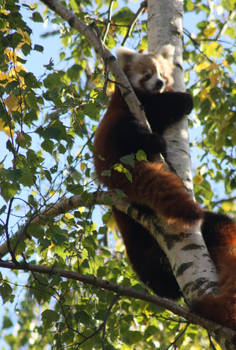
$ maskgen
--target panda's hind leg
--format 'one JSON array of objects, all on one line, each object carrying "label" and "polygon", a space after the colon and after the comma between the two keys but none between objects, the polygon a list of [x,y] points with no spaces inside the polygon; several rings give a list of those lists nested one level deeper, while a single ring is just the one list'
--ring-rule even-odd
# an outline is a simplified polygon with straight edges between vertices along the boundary
[{"label": "panda's hind leg", "polygon": [[181,295],[180,289],[172,272],[168,259],[156,241],[147,230],[127,215],[114,208],[112,211],[125,244],[128,257],[134,270],[142,282],[156,293],[157,295],[173,299],[178,299]]}]

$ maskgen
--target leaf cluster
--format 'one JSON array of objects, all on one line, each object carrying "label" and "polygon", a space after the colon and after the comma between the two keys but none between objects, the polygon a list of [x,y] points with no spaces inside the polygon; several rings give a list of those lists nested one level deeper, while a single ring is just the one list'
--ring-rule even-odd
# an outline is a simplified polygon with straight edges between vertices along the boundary
[{"label": "leaf cluster", "polygon": [[[53,13],[42,8],[39,2],[30,5],[24,1],[4,0],[0,6],[0,127],[1,139],[0,166],[0,233],[5,240],[20,230],[28,239],[9,241],[9,259],[27,263],[36,263],[92,275],[122,285],[144,290],[136,278],[127,260],[121,240],[114,227],[114,223],[109,209],[81,206],[71,212],[53,219],[49,217],[44,224],[32,223],[36,214],[72,195],[81,195],[86,202],[90,197],[90,193],[98,188],[92,165],[93,137],[99,119],[104,112],[108,99],[107,95],[114,86],[111,75],[83,36],[78,34]],[[35,273],[2,272],[0,279],[0,293],[5,307],[1,333],[2,339],[13,349],[41,349],[49,346],[53,349],[67,348],[72,349],[165,349],[171,346],[183,349],[197,348],[196,342],[203,348],[209,340],[193,327],[187,326],[183,320],[175,319],[168,312],[143,302],[123,297],[118,299],[113,293],[57,276]],[[218,15],[209,21],[209,16],[213,18],[208,3],[188,0],[184,2],[186,11],[204,14],[205,18],[198,25],[198,33],[195,39],[187,34],[185,42],[186,80],[194,96],[201,134],[197,136],[202,158],[195,177],[196,192],[198,199],[211,207],[214,185],[224,181],[225,195],[229,195],[235,188],[235,157],[232,152],[235,141],[235,89],[233,78],[235,53],[231,46],[225,46],[219,33],[224,29],[224,39],[231,41],[235,33],[230,23],[225,30],[222,17]],[[147,49],[146,15],[142,14],[133,28],[131,24],[135,16],[134,5],[127,1],[121,4],[116,1],[87,0],[82,2],[71,0],[66,4],[80,19],[89,24],[111,50],[129,34],[126,45],[140,49]],[[45,41],[52,36],[61,41],[60,64],[55,64],[55,57],[45,65],[41,77],[27,69],[27,62],[35,52],[38,56],[37,65],[42,66],[41,58],[44,53],[44,47],[33,40],[32,27],[47,20],[54,25],[44,35]],[[135,157],[129,156],[120,160],[116,170],[123,172],[132,181],[128,168],[133,166]],[[233,11],[231,2],[221,2],[226,17]],[[144,152],[140,151],[135,155],[138,161],[146,160]],[[19,328],[13,333],[12,326],[17,323]],[[227,210],[233,212],[233,205]]]}]

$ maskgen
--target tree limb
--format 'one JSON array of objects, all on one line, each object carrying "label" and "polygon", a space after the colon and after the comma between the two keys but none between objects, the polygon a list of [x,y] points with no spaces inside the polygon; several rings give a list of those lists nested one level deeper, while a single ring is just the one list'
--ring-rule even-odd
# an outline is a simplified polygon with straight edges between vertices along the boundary
[{"label": "tree limb", "polygon": [[121,44],[121,46],[123,46],[128,38],[129,38],[130,34],[132,31],[137,21],[139,16],[146,10],[147,6],[147,2],[146,0],[141,3],[139,8],[137,12],[129,25],[128,29],[124,38]]},{"label": "tree limb", "polygon": [[[84,275],[78,272],[71,271],[53,267],[49,266],[32,264],[24,263],[16,263],[5,261],[0,261],[0,267],[9,269],[14,270],[19,270],[30,271],[36,273],[41,273],[54,276],[55,275],[69,279],[74,280],[100,288],[114,292],[118,295],[137,299],[145,301],[155,305],[157,305],[169,310],[175,314],[194,324],[200,325],[208,330],[208,331],[217,333],[219,332],[225,336],[227,336],[227,340],[233,344],[236,340],[236,333],[230,329],[221,326],[209,320],[207,320],[191,312],[190,312],[166,298],[162,298],[158,296],[143,292],[138,291],[133,288],[127,287],[110,282],[102,279],[96,278],[90,275]],[[230,350],[234,348],[228,347],[227,350]]]},{"label": "tree limb", "polygon": [[70,11],[56,0],[40,0],[58,15],[59,15],[69,23],[71,27],[75,29],[80,33],[85,36],[89,43],[93,46],[95,50],[98,54],[110,68],[115,77],[117,83],[127,103],[132,114],[144,124],[146,124],[150,129],[150,127],[140,103],[135,94],[133,90],[129,81],[118,63],[116,59],[110,52],[102,42],[96,31],[94,30],[92,25],[88,25],[81,21],[74,13]]}]

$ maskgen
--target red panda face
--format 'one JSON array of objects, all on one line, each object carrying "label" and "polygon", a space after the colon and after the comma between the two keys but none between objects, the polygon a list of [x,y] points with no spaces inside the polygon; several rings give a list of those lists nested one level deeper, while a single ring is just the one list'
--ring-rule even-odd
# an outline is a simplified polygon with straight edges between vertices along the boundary
[{"label": "red panda face", "polygon": [[158,53],[141,54],[129,49],[121,47],[116,51],[120,65],[126,74],[130,82],[134,89],[145,91],[156,92],[162,92],[169,89],[174,84],[173,75],[174,65],[173,61],[174,49],[171,45],[165,45]]}]

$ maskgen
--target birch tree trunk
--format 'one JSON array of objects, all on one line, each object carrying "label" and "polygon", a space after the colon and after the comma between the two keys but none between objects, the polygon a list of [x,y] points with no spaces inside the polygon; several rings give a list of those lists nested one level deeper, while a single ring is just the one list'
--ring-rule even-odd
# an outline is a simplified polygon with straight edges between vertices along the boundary
[{"label": "birch tree trunk", "polygon": [[[175,241],[171,248],[167,248],[165,240],[160,235],[156,235],[156,239],[167,255],[177,280],[184,295],[186,301],[189,305],[197,297],[202,294],[216,292],[217,277],[215,268],[210,258],[198,225],[196,225],[189,230],[192,232],[187,235],[180,235],[178,241]],[[148,47],[149,51],[158,51],[163,45],[172,44],[175,48],[175,61],[176,65],[174,91],[185,91],[182,58],[182,44],[183,28],[182,24],[183,12],[183,0],[148,0]],[[187,118],[168,129],[165,135],[168,147],[167,150],[168,160],[172,165],[188,190],[193,193],[190,154],[188,136],[188,125]],[[227,344],[227,340],[218,333],[214,335],[224,349],[235,349],[235,344]],[[180,275],[178,271],[184,271]]]},{"label": "birch tree trunk", "polygon": [[[200,231],[200,223],[191,228],[191,232],[181,238],[168,250],[163,241],[161,243],[169,259],[176,277],[185,297],[186,301],[190,304],[200,294],[214,292],[211,285],[216,285],[217,278],[214,266],[211,262]],[[179,91],[184,91],[184,76],[182,66],[182,34],[183,0],[148,0],[148,41],[149,51],[156,51],[166,44],[172,44],[175,48],[175,61],[176,65],[174,90]],[[188,190],[192,192],[192,178],[191,171],[190,154],[188,138],[188,126],[187,117],[184,120],[176,124],[167,130],[165,136],[168,146],[168,159],[183,181]],[[181,275],[177,274],[183,264],[187,267]]]}]

